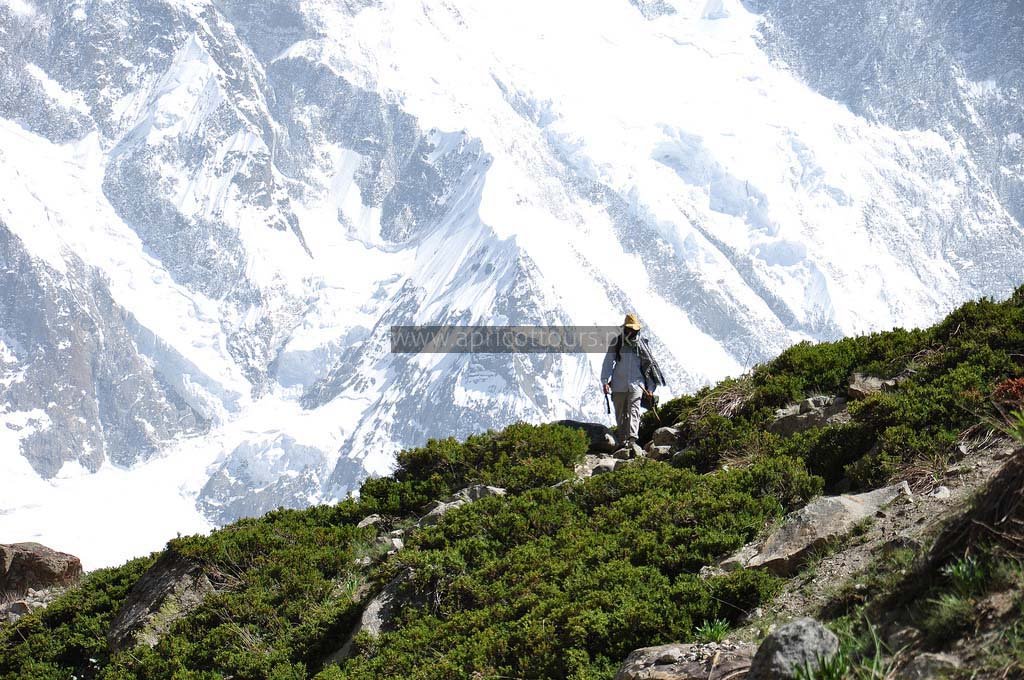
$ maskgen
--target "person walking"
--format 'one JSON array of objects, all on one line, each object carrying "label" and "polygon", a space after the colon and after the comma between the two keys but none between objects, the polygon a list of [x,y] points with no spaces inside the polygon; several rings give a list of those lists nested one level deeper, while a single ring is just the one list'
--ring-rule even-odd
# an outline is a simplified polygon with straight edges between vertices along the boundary
[{"label": "person walking", "polygon": [[642,327],[636,315],[632,313],[625,315],[621,333],[609,348],[602,365],[601,380],[605,394],[611,394],[616,416],[616,439],[620,447],[629,449],[633,456],[640,450],[637,441],[641,410],[641,401],[645,394],[651,397],[657,386],[665,384],[664,377],[652,354],[646,338],[639,335]]}]

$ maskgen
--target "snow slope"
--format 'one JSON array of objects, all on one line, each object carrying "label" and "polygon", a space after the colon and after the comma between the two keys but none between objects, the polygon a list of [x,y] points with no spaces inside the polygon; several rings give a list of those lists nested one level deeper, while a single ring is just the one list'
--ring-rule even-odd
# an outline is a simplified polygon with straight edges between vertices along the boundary
[{"label": "snow slope", "polygon": [[19,0],[0,7],[0,264],[12,283],[0,295],[0,466],[16,491],[0,499],[0,541],[37,540],[77,553],[92,568],[156,548],[176,532],[202,531],[236,517],[341,498],[367,475],[389,471],[395,451],[435,436],[462,435],[519,420],[605,419],[596,381],[600,355],[392,355],[387,332],[392,324],[615,324],[627,309],[646,321],[675,394],[735,373],[797,341],[931,322],[964,299],[1008,293],[1019,282],[1024,245],[1015,193],[998,190],[957,128],[891,127],[824,96],[784,65],[759,36],[759,17],[734,0],[503,2],[438,1],[128,0],[58,5]]}]

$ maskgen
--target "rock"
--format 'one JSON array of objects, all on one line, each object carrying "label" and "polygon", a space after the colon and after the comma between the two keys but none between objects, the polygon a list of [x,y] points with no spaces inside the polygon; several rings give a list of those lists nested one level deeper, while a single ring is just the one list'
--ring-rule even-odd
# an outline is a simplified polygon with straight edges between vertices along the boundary
[{"label": "rock", "polygon": [[625,460],[644,456],[645,451],[634,442],[632,442],[627,445],[615,450],[612,456],[619,459]]},{"label": "rock", "polygon": [[750,560],[759,553],[759,548],[754,544],[748,544],[729,557],[723,560],[719,563],[719,567],[725,571],[734,571],[745,567]]},{"label": "rock", "polygon": [[821,427],[831,423],[841,414],[845,412],[847,405],[847,401],[844,397],[818,396],[802,400],[797,404],[776,411],[774,421],[768,425],[768,430],[781,436],[787,436],[814,427]]},{"label": "rock", "polygon": [[962,664],[956,656],[944,653],[922,653],[913,658],[903,669],[898,676],[901,680],[939,680],[947,677],[956,670],[960,669]]},{"label": "rock", "polygon": [[680,438],[680,431],[672,427],[659,427],[654,432],[651,440],[655,446],[678,446]]},{"label": "rock", "polygon": [[[760,550],[743,565],[749,568],[763,568],[781,576],[792,575],[809,552],[848,533],[857,523],[872,516],[882,508],[902,494],[910,495],[909,485],[903,483],[856,495],[845,495],[817,498],[801,509],[789,515],[778,529],[767,538]],[[742,556],[739,552],[729,559],[742,562]]]},{"label": "rock", "polygon": [[367,556],[358,558],[353,561],[358,566],[363,567],[367,567],[371,565],[373,561],[371,557]]},{"label": "rock", "polygon": [[849,398],[854,399],[862,399],[872,394],[882,391],[889,391],[895,388],[902,379],[898,378],[894,379],[884,379],[859,373],[855,373],[850,376],[847,391]]},{"label": "rock", "polygon": [[671,644],[638,649],[631,652],[615,676],[615,680],[725,680],[736,677],[749,666],[755,650],[754,645],[730,642],[701,644]]},{"label": "rock", "polygon": [[574,467],[574,472],[576,479],[585,479],[593,475],[595,469],[601,462],[605,456],[590,454],[586,454],[581,462]]},{"label": "rock", "polygon": [[670,458],[672,454],[672,447],[668,446],[662,446],[651,446],[647,453],[648,457],[654,460],[662,461]]},{"label": "rock", "polygon": [[395,552],[404,548],[404,542],[400,537],[382,536],[377,539],[377,544],[388,554],[392,554]]},{"label": "rock", "polygon": [[107,641],[114,652],[140,644],[153,647],[174,622],[184,617],[199,606],[209,595],[215,592],[215,587],[203,569],[201,564],[167,549],[132,587],[107,633]]},{"label": "rock", "polygon": [[371,514],[366,517],[356,524],[356,528],[364,528],[368,526],[374,526],[380,523],[384,519],[378,514]]},{"label": "rock", "polygon": [[394,618],[408,598],[403,597],[402,588],[412,575],[412,571],[407,569],[390,581],[379,594],[375,597],[365,606],[359,622],[351,632],[341,647],[327,658],[325,665],[338,663],[347,658],[351,653],[355,637],[360,633],[365,631],[374,637],[393,629]]},{"label": "rock", "polygon": [[451,510],[466,504],[468,501],[461,499],[457,499],[452,501],[435,501],[434,507],[423,516],[417,523],[419,527],[425,527],[435,525],[441,518],[445,514]]},{"label": "rock", "polygon": [[839,639],[821,623],[811,618],[802,618],[780,626],[767,636],[758,649],[750,665],[748,680],[778,680],[796,678],[798,669],[808,666],[813,670],[817,669],[821,661],[831,658],[839,649]]},{"label": "rock", "polygon": [[702,579],[708,579],[719,576],[725,575],[726,571],[722,567],[711,565],[705,565],[698,571],[698,577]]},{"label": "rock", "polygon": [[587,436],[589,443],[589,451],[595,453],[611,453],[617,448],[616,441],[610,429],[605,425],[598,423],[593,423],[570,420],[559,420],[556,424],[583,431]]},{"label": "rock", "polygon": [[604,474],[616,470],[626,461],[615,458],[611,456],[602,456],[593,470],[592,474],[596,476],[597,475]]},{"label": "rock", "polygon": [[23,616],[29,613],[33,607],[26,600],[15,600],[4,604],[0,604],[0,622],[7,621],[5,622],[14,623]]},{"label": "rock", "polygon": [[463,499],[469,502],[476,501],[489,496],[505,496],[507,491],[503,488],[490,486],[482,484],[475,484],[460,490],[453,495],[449,500]]},{"label": "rock", "polygon": [[798,403],[799,413],[807,413],[828,405],[834,402],[836,398],[829,396],[820,395],[818,396],[810,397],[803,400]]},{"label": "rock", "polygon": [[475,484],[460,490],[451,496],[441,501],[435,501],[434,507],[417,522],[418,526],[424,527],[436,524],[444,514],[453,509],[480,499],[484,497],[496,495],[503,496],[507,493],[503,488],[489,486],[481,484]]},{"label": "rock", "polygon": [[940,486],[935,489],[929,495],[934,498],[943,500],[951,497],[951,492],[949,488],[945,486]]},{"label": "rock", "polygon": [[75,556],[54,550],[38,543],[0,544],[0,594],[6,593],[25,594],[29,588],[38,589],[72,585],[81,578],[82,570],[80,560]]},{"label": "rock", "polygon": [[921,631],[916,628],[899,624],[893,624],[885,629],[884,638],[886,645],[893,653],[897,653],[901,650],[912,648],[918,644],[923,638]]}]

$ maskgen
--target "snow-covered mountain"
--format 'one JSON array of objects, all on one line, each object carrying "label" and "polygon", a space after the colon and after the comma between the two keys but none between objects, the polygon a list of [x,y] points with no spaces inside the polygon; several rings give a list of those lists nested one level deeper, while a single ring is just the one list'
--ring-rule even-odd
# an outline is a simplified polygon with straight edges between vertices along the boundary
[{"label": "snow-covered mountain", "polygon": [[634,309],[646,321],[675,393],[736,372],[796,341],[930,322],[965,298],[1006,295],[1024,276],[1023,8],[1017,0],[889,3],[879,1],[593,0],[486,2],[463,0],[0,0],[0,471],[0,539],[34,539],[82,555],[88,568],[154,549],[176,531],[195,531],[244,515],[343,497],[368,474],[388,471],[397,448],[525,420],[604,417],[596,376],[601,357],[577,355],[391,355],[387,329],[393,324],[614,324]]}]

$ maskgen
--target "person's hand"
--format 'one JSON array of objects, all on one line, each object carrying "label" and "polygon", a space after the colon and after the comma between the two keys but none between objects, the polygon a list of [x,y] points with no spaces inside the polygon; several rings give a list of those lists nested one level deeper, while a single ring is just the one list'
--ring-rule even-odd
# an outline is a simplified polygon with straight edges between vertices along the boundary
[{"label": "person's hand", "polygon": [[603,391],[606,395],[611,393],[611,388],[609,383],[604,383],[603,386]]}]

